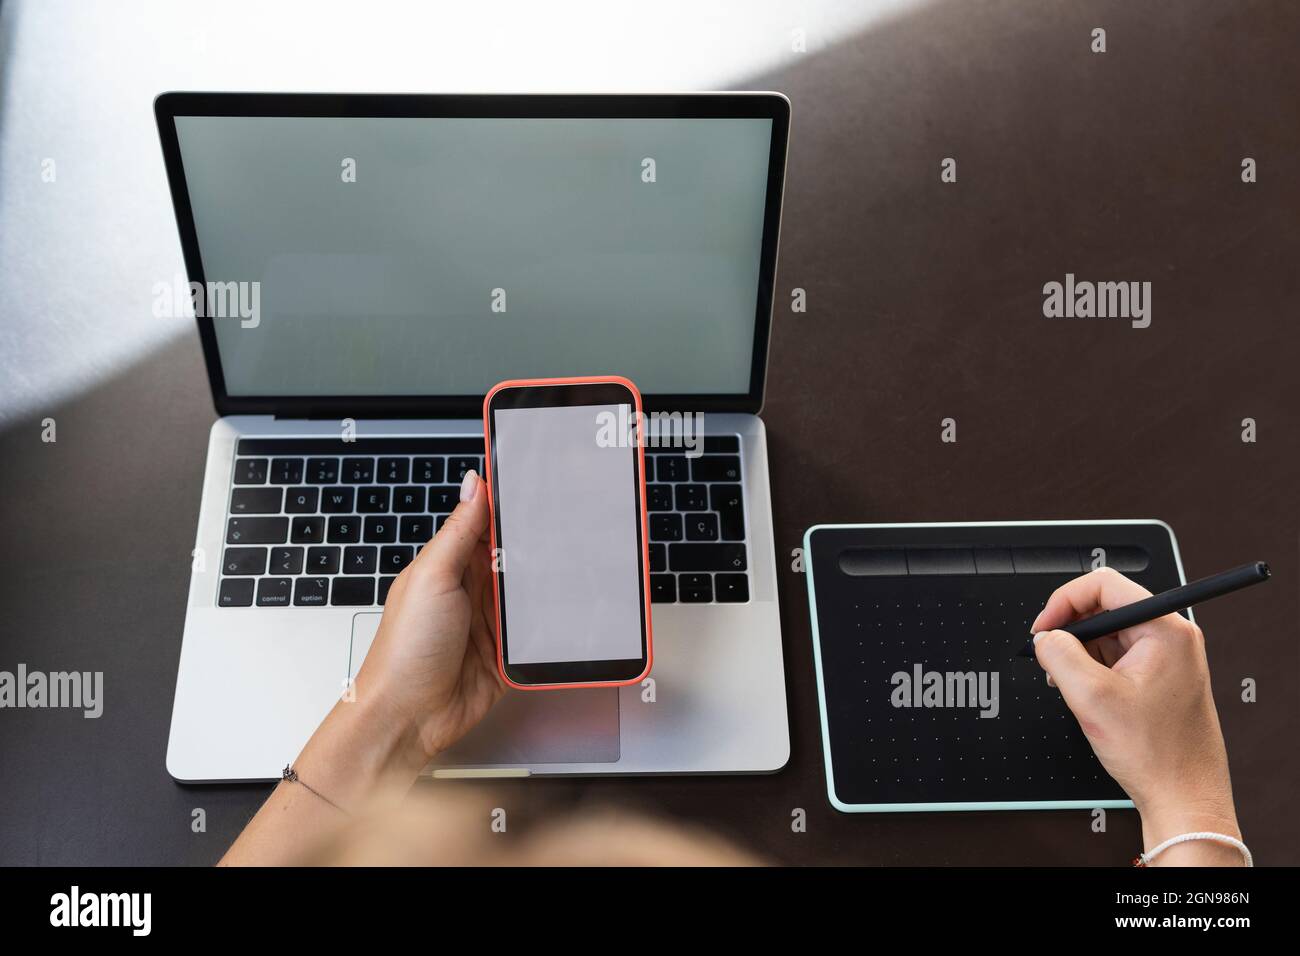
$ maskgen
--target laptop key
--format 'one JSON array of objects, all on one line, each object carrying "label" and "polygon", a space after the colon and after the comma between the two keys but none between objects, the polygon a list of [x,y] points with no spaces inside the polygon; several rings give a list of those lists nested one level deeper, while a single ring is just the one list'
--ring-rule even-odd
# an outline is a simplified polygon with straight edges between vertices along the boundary
[{"label": "laptop key", "polygon": [[425,544],[433,535],[433,518],[427,514],[417,516],[403,516],[400,521],[399,539],[402,543],[415,544]]},{"label": "laptop key", "polygon": [[331,599],[331,604],[335,606],[368,606],[374,604],[375,586],[374,577],[356,577],[352,578],[340,577],[333,580]]},{"label": "laptop key", "polygon": [[379,458],[378,463],[378,480],[390,484],[401,484],[410,481],[410,461],[405,458]]},{"label": "laptop key", "polygon": [[360,541],[361,533],[361,518],[357,516],[333,516],[329,518],[328,535],[328,541],[332,544],[341,544],[356,543]]},{"label": "laptop key", "polygon": [[290,485],[301,483],[303,473],[303,458],[276,458],[271,461],[269,479],[272,484]]},{"label": "laptop key", "polygon": [[379,570],[387,574],[397,574],[410,564],[414,556],[413,548],[407,544],[380,548]]},{"label": "laptop key", "polygon": [[692,479],[696,481],[709,482],[738,482],[741,476],[740,469],[740,457],[735,455],[706,455],[693,459],[691,466]]},{"label": "laptop key", "polygon": [[348,487],[330,487],[322,490],[320,510],[324,513],[331,514],[342,514],[354,511],[355,489]]},{"label": "laptop key", "polygon": [[728,453],[735,454],[739,452],[739,441],[737,436],[733,435],[723,436],[705,436],[703,440],[703,450],[705,454]]},{"label": "laptop key", "polygon": [[320,516],[297,516],[292,519],[291,542],[297,544],[314,544],[324,541],[325,531],[325,518]]},{"label": "laptop key", "polygon": [[672,486],[664,484],[652,484],[647,487],[647,507],[650,512],[667,511],[673,510],[673,499]]},{"label": "laptop key", "polygon": [[304,558],[304,549],[300,547],[279,547],[271,549],[269,569],[271,573],[281,575],[296,575],[302,573]]},{"label": "laptop key", "polygon": [[704,573],[678,574],[678,596],[681,603],[709,603],[713,600],[712,581],[711,575]]},{"label": "laptop key", "polygon": [[223,558],[222,572],[227,575],[260,575],[265,573],[267,564],[267,553],[265,548],[259,547],[226,547]]},{"label": "laptop key", "polygon": [[700,484],[680,484],[675,487],[675,497],[676,509],[683,512],[702,511],[709,509],[707,486]]},{"label": "laptop key", "polygon": [[649,543],[649,550],[650,572],[653,573],[667,571],[667,556],[666,545],[662,543]]},{"label": "laptop key", "polygon": [[307,460],[305,480],[309,483],[320,485],[338,483],[339,459],[335,458],[309,458]]},{"label": "laptop key", "polygon": [[372,574],[376,572],[377,548],[368,546],[356,546],[344,548],[343,565],[342,570],[344,574]]},{"label": "laptop key", "polygon": [[234,475],[234,484],[239,485],[256,485],[265,483],[268,469],[268,458],[242,458],[236,460]]},{"label": "laptop key", "polygon": [[663,482],[679,482],[688,480],[687,460],[684,455],[657,455],[655,467],[658,481]]},{"label": "laptop key", "polygon": [[743,603],[749,600],[748,575],[741,573],[719,573],[714,576],[715,599],[721,603]]},{"label": "laptop key", "polygon": [[285,517],[231,517],[228,522],[226,542],[230,544],[275,544],[285,542],[289,529],[289,519]]},{"label": "laptop key", "polygon": [[713,571],[722,571],[733,572],[746,570],[747,566],[745,545],[740,543],[704,543],[689,542],[669,545],[669,565],[672,570],[690,572]]},{"label": "laptop key", "polygon": [[333,546],[324,546],[307,549],[306,569],[309,573],[318,574],[338,574],[341,556],[339,547]]},{"label": "laptop key", "polygon": [[711,486],[711,499],[712,509],[718,513],[720,520],[720,532],[723,540],[743,540],[745,536],[744,531],[744,512],[741,485],[722,484]]},{"label": "laptop key", "polygon": [[661,574],[650,575],[650,590],[652,603],[673,603],[677,600],[676,580],[674,574]]},{"label": "laptop key", "polygon": [[378,585],[378,590],[377,603],[382,606],[386,603],[386,599],[390,590],[392,583],[396,580],[396,576],[384,576],[379,578]]},{"label": "laptop key", "polygon": [[258,580],[256,596],[256,602],[258,606],[288,606],[290,602],[292,593],[292,578],[262,578]]},{"label": "laptop key", "polygon": [[650,529],[652,541],[681,541],[683,536],[682,518],[679,514],[670,513],[666,514],[650,514]]},{"label": "laptop key", "polygon": [[330,581],[329,577],[304,577],[296,579],[294,591],[294,606],[322,606],[328,603]]},{"label": "laptop key", "polygon": [[235,578],[231,579],[221,579],[218,598],[218,606],[225,607],[246,607],[252,605],[254,594],[254,582],[252,578]]},{"label": "laptop key", "polygon": [[654,455],[647,455],[644,457],[645,467],[645,480],[647,483],[655,481]]},{"label": "laptop key", "polygon": [[364,513],[384,513],[389,510],[390,500],[390,489],[386,487],[375,486],[358,488],[356,511]]},{"label": "laptop key", "polygon": [[398,518],[394,516],[369,516],[365,520],[364,540],[369,543],[395,543],[398,524]]},{"label": "laptop key", "polygon": [[461,483],[466,472],[472,469],[477,471],[481,476],[482,472],[481,460],[476,457],[450,457],[447,463],[447,481]]},{"label": "laptop key", "polygon": [[415,486],[404,486],[393,489],[392,502],[392,511],[400,513],[414,513],[423,512],[425,507],[425,492],[423,487]]},{"label": "laptop key", "polygon": [[684,519],[686,539],[690,541],[716,541],[719,536],[717,515],[707,513],[699,513],[687,514]]},{"label": "laptop key", "polygon": [[426,484],[443,483],[445,476],[445,464],[444,459],[431,457],[416,457],[412,463],[412,481],[419,482]]},{"label": "laptop key", "polygon": [[343,458],[342,463],[342,482],[350,484],[366,484],[373,481],[374,467],[374,459],[368,458]]},{"label": "laptop key", "polygon": [[286,489],[284,508],[285,512],[291,514],[316,513],[319,501],[319,489],[314,487],[300,487]]},{"label": "laptop key", "polygon": [[279,487],[263,487],[259,488],[237,487],[232,490],[230,510],[231,514],[279,514],[281,509],[282,491]]},{"label": "laptop key", "polygon": [[431,512],[439,512],[448,513],[455,508],[459,500],[459,488],[455,486],[433,486],[428,489],[427,509]]}]

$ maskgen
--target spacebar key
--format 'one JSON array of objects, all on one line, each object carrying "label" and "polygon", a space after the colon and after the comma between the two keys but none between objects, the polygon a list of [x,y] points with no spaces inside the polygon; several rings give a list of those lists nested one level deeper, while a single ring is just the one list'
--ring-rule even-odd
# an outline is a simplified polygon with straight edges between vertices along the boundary
[{"label": "spacebar key", "polygon": [[744,571],[747,566],[745,545],[740,543],[675,543],[669,545],[669,566],[672,571],[687,572],[716,571]]}]

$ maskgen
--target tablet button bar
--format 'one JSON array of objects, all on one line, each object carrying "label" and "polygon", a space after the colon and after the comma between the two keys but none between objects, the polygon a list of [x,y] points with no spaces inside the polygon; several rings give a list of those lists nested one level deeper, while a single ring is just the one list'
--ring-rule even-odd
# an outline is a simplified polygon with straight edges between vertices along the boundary
[{"label": "tablet button bar", "polygon": [[1067,573],[1080,574],[1083,569],[1078,550],[1071,547],[1039,547],[1035,548],[1012,548],[1012,558],[1016,574],[1031,573]]},{"label": "tablet button bar", "polygon": [[[1139,572],[1146,570],[1150,563],[1148,553],[1142,548],[1130,546],[1122,546],[1110,548],[1100,548],[1103,554],[1095,556],[1102,558],[1105,564],[1115,570],[1126,573]],[[1081,556],[1084,567],[1090,569],[1094,560],[1094,548],[1081,548]]]},{"label": "tablet button bar", "polygon": [[1010,549],[994,548],[980,548],[974,550],[974,557],[977,573],[982,575],[995,574],[1012,574],[1015,570]]},{"label": "tablet button bar", "polygon": [[901,549],[865,548],[846,549],[840,554],[838,563],[841,571],[847,575],[856,577],[865,576],[904,576],[908,574],[906,553]]},{"label": "tablet button bar", "polygon": [[840,553],[838,563],[841,572],[852,577],[999,575],[1018,574],[1081,574],[1092,568],[1095,558],[1120,572],[1140,572],[1149,566],[1149,556],[1144,549],[1132,546],[1099,547],[1095,556],[1093,547],[1056,546],[1051,547],[979,548],[849,548]]},{"label": "tablet button bar", "polygon": [[969,549],[947,548],[949,549],[907,549],[906,554],[909,575],[964,575],[977,573],[973,552]]}]

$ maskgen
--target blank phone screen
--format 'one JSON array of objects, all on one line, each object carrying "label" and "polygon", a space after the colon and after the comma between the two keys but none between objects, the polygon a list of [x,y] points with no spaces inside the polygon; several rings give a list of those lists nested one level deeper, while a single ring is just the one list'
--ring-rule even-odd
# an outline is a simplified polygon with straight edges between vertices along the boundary
[{"label": "blank phone screen", "polygon": [[559,407],[504,408],[494,411],[495,449],[494,469],[502,568],[502,614],[506,637],[506,659],[508,664],[536,664],[581,661],[637,660],[642,657],[642,608],[636,448],[632,441],[610,441],[611,434],[623,434],[609,422],[627,422],[634,412],[629,405],[580,405]]}]

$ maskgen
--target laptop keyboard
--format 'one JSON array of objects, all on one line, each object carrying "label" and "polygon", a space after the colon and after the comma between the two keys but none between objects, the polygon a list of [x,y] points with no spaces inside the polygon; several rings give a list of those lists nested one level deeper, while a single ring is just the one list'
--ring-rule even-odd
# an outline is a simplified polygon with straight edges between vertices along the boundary
[{"label": "laptop keyboard", "polygon": [[[459,485],[467,470],[483,471],[483,441],[475,437],[438,438],[308,439],[248,438],[238,441],[217,602],[221,607],[382,607],[393,580],[444,522],[459,500]],[[705,437],[703,454],[690,459],[679,449],[646,449],[646,468],[652,602],[659,603],[735,603],[749,600],[739,439],[735,436]]]},{"label": "laptop keyboard", "polygon": [[750,600],[739,438],[735,436],[705,436],[703,454],[690,458],[680,449],[646,449],[647,500],[652,601],[656,603],[738,603]]}]

